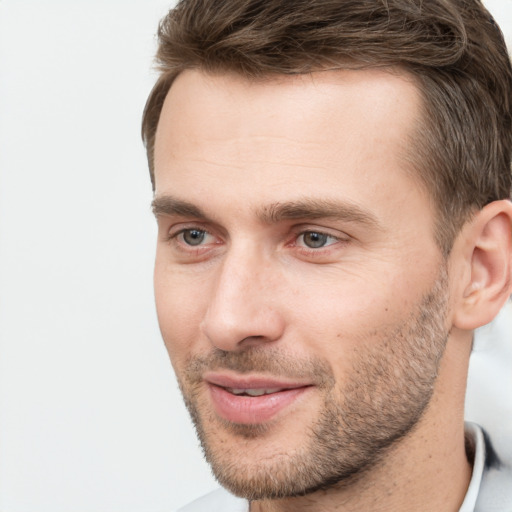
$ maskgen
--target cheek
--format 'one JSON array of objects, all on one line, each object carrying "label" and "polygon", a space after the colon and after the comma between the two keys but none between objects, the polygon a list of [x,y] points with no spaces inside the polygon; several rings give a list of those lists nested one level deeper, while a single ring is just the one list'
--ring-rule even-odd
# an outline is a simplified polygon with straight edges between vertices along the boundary
[{"label": "cheek", "polygon": [[414,296],[404,280],[397,277],[391,279],[389,275],[385,278],[381,276],[380,281],[347,278],[338,281],[339,285],[322,287],[319,294],[296,294],[295,303],[296,336],[303,339],[307,335],[309,346],[313,352],[329,360],[333,366],[343,373],[351,369],[351,361],[356,354],[367,347],[375,347],[384,341],[387,333],[391,332],[408,318],[412,309],[421,297],[416,289]]},{"label": "cheek", "polygon": [[205,310],[201,293],[197,293],[196,287],[191,283],[172,277],[172,273],[161,272],[158,265],[155,268],[154,286],[157,315],[162,336],[172,362],[175,367],[183,363],[194,349],[199,337],[199,330]]}]

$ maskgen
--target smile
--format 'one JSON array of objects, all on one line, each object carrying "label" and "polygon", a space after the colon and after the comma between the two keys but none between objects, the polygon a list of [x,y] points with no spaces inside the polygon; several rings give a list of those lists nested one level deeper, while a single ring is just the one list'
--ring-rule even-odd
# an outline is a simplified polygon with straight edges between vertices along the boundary
[{"label": "smile", "polygon": [[314,387],[310,383],[290,382],[281,382],[277,379],[263,377],[234,377],[216,374],[209,374],[205,379],[209,392],[211,403],[216,414],[221,418],[231,423],[244,424],[261,424],[267,422],[284,413],[301,399],[309,391]]}]

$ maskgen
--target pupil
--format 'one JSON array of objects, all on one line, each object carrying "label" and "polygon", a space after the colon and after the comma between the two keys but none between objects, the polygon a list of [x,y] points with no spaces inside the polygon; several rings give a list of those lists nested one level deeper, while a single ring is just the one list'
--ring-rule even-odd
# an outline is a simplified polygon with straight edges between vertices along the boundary
[{"label": "pupil", "polygon": [[324,246],[327,240],[327,235],[321,233],[313,232],[309,232],[304,235],[304,241],[307,246],[311,248],[318,248]]},{"label": "pupil", "polygon": [[184,241],[189,245],[193,246],[198,245],[203,241],[205,236],[205,232],[200,230],[193,229],[191,230],[184,231],[183,236]]}]

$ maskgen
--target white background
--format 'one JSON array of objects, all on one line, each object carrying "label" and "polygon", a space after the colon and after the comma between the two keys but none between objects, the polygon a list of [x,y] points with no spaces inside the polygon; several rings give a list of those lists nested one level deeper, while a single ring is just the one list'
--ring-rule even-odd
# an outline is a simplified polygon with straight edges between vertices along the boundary
[{"label": "white background", "polygon": [[[169,6],[168,0],[0,0],[0,512],[97,512],[168,511],[215,487],[188,420],[158,331],[152,295],[152,264],[156,229],[150,212],[151,188],[139,133],[142,108],[155,77],[151,70],[157,22]],[[487,1],[512,43],[512,0]]]}]

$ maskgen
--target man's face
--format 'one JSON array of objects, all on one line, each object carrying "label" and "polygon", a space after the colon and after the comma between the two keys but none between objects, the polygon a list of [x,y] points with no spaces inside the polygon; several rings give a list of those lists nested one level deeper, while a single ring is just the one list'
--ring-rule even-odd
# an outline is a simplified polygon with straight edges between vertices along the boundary
[{"label": "man's face", "polygon": [[234,75],[205,75],[197,71],[185,71],[173,84],[162,112],[155,145],[156,208],[159,230],[155,275],[157,311],[163,337],[208,459],[221,483],[236,493],[252,499],[286,496],[315,490],[370,469],[425,416],[448,332],[446,270],[433,236],[434,220],[432,204],[406,164],[405,151],[419,113],[420,96],[410,78],[382,70],[326,72],[250,83]]}]

